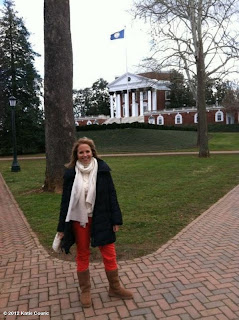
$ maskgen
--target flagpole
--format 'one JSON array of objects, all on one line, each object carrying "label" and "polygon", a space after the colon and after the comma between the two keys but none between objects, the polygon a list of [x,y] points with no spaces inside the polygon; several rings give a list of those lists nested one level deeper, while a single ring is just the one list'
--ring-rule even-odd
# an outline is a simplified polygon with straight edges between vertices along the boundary
[{"label": "flagpole", "polygon": [[[114,33],[110,35],[110,40],[114,40],[124,38],[125,42],[125,54],[126,72],[126,78],[127,92],[126,96],[127,104],[127,112],[126,112],[125,113],[125,116],[129,117],[129,95],[128,74],[128,65],[127,48],[127,41],[125,32],[126,30],[126,26],[124,26],[124,29]],[[126,111],[126,102],[125,100],[125,112]]]},{"label": "flagpole", "polygon": [[127,84],[126,82],[127,86],[127,102],[128,106],[127,110],[127,114],[124,115],[128,117],[129,117],[129,93],[128,78],[128,60],[127,45],[127,41],[126,26],[124,26],[125,32],[124,31],[125,41],[125,54],[126,70],[126,80]]},{"label": "flagpole", "polygon": [[126,26],[124,26],[125,30],[125,55],[126,67],[126,71],[128,74],[128,65],[127,50],[127,37],[126,30]]}]

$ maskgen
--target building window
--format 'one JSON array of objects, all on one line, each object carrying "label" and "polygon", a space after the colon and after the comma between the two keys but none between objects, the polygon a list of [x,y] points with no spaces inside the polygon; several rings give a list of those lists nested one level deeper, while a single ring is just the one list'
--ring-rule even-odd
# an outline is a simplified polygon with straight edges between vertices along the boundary
[{"label": "building window", "polygon": [[151,124],[155,124],[155,118],[152,116],[151,115],[148,119],[148,123]]},{"label": "building window", "polygon": [[169,102],[170,98],[170,91],[165,91],[165,100],[168,100]]},{"label": "building window", "polygon": [[160,125],[164,125],[164,117],[160,115],[159,115],[157,119],[157,124]]},{"label": "building window", "polygon": [[125,94],[122,94],[122,102],[125,103]]},{"label": "building window", "polygon": [[126,107],[125,109],[125,104],[122,105],[123,113],[123,117],[125,117],[125,113]]},{"label": "building window", "polygon": [[147,112],[148,110],[148,106],[147,102],[144,102],[143,105],[143,112]]},{"label": "building window", "polygon": [[194,116],[194,123],[198,123],[198,114],[197,112]]},{"label": "building window", "polygon": [[234,115],[230,113],[227,113],[226,116],[226,124],[234,124]]},{"label": "building window", "polygon": [[143,100],[148,100],[148,96],[146,91],[143,91]]},{"label": "building window", "polygon": [[175,117],[175,124],[182,124],[182,115],[181,114],[177,114]]},{"label": "building window", "polygon": [[223,112],[219,110],[219,111],[216,112],[215,117],[215,122],[222,122],[224,120],[224,116]]}]

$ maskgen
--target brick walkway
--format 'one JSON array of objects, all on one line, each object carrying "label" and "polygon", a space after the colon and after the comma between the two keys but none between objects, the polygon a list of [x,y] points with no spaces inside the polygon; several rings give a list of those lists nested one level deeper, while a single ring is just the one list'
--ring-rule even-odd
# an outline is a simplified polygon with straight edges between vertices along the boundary
[{"label": "brick walkway", "polygon": [[[239,185],[235,188],[159,250],[153,254],[133,260],[119,263],[121,279],[125,286],[134,292],[134,300],[124,301],[107,297],[107,283],[102,264],[91,265],[93,303],[93,307],[83,310],[80,305],[78,297],[78,287],[74,263],[66,262],[51,258],[41,246],[0,176],[0,222],[1,228],[0,239],[1,243],[0,250],[1,257],[0,278],[1,297],[0,302],[0,319],[37,319],[44,320],[48,319],[63,320],[73,319],[77,320],[138,319],[182,320],[199,319],[216,320],[239,319]],[[4,315],[3,311],[17,313],[18,315]],[[34,312],[50,313],[48,315],[34,315]],[[31,312],[33,315],[20,315],[24,312]]]}]

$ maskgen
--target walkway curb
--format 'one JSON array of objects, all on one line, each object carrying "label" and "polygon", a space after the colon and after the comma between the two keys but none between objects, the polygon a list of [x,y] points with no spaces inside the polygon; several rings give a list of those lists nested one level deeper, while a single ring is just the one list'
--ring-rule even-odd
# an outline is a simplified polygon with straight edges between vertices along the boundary
[{"label": "walkway curb", "polygon": [[[191,151],[185,152],[154,152],[134,153],[116,153],[102,154],[98,156],[101,157],[117,157],[142,156],[169,156],[188,155],[197,155],[200,153],[198,152]],[[239,154],[239,150],[234,150],[232,151],[210,151],[210,154],[215,154],[220,155],[218,154],[224,155]],[[33,157],[35,156],[29,157],[19,156],[18,159],[21,160],[40,160],[47,159],[43,156],[44,157]],[[5,157],[0,157],[0,161],[10,161],[13,159],[9,157],[3,158]]]}]

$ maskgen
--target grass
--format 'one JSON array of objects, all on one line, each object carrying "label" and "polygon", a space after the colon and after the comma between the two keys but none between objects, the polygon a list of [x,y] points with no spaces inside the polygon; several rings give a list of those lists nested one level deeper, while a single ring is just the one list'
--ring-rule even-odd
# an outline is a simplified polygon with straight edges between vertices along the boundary
[{"label": "grass", "polygon": [[78,132],[78,138],[86,136],[89,138],[93,139],[97,147],[97,149],[100,154],[109,153],[149,152],[176,151],[183,149],[193,148],[196,146],[197,138],[197,133],[189,131],[158,130],[148,129],[133,129],[121,129],[97,131],[88,131]]},{"label": "grass", "polygon": [[[187,151],[195,151],[199,150],[196,146],[197,138],[197,133],[188,131],[159,130],[147,129],[134,129],[121,129],[98,131],[94,131],[78,132],[78,137],[86,136],[94,140],[99,154],[114,153],[127,153],[134,152],[132,153],[146,152]],[[239,132],[237,133],[209,133],[209,149],[212,151],[222,151],[239,150]],[[39,154],[37,155],[33,155],[34,157],[43,156],[45,154]],[[24,155],[24,158],[29,157],[32,155]]]},{"label": "grass", "polygon": [[[182,229],[231,189],[239,183],[239,166],[238,155],[214,155],[207,159],[201,159],[195,156],[153,157],[112,157],[105,159],[112,169],[113,177],[117,191],[119,201],[123,214],[124,224],[117,236],[117,250],[119,259],[125,259],[137,257],[154,251],[174,236]],[[41,186],[44,180],[45,160],[21,160],[21,173],[12,173],[9,169],[11,164],[8,160],[0,162],[0,169],[7,183],[32,227],[37,234],[42,244],[50,251],[57,224],[61,195],[40,192]],[[93,250],[93,255],[97,257],[97,253]]]},{"label": "grass", "polygon": [[[196,146],[197,140],[197,133],[188,131],[159,130],[147,129],[114,129],[116,130],[94,131],[78,132],[78,138],[86,136],[94,140],[97,146],[97,148],[100,154],[111,153],[127,153],[131,152],[135,153],[140,152],[154,152],[177,151],[195,151],[199,150]],[[209,149],[212,151],[224,151],[239,150],[239,132],[237,133],[209,133]]]},{"label": "grass", "polygon": [[235,150],[239,150],[239,133],[209,133],[209,144],[210,150],[215,151],[222,151],[226,150],[228,151]]}]

